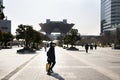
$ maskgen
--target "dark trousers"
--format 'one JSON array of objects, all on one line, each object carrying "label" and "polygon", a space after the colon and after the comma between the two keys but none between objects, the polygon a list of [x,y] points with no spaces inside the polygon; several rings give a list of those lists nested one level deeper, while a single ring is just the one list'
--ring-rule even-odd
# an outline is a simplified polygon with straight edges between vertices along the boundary
[{"label": "dark trousers", "polygon": [[49,71],[50,69],[51,71],[56,63],[55,61],[48,61],[48,65],[49,63],[50,65]]},{"label": "dark trousers", "polygon": [[88,49],[86,49],[86,53],[88,53]]}]

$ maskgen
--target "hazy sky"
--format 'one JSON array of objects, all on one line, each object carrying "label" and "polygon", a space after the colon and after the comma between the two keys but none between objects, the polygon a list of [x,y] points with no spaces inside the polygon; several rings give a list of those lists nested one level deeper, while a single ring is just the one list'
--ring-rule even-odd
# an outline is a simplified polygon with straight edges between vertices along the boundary
[{"label": "hazy sky", "polygon": [[33,25],[33,28],[37,30],[41,30],[40,29],[39,23],[45,23],[46,21],[46,19],[51,19],[51,21],[62,21],[63,19],[67,19],[68,23],[73,23],[76,25],[72,28],[75,28],[79,30],[80,34],[85,35],[99,35],[100,31],[100,0],[4,0],[4,5],[5,7],[4,12],[6,17],[7,15],[8,19],[8,20],[12,20],[12,33],[15,33],[15,31],[19,24],[26,24]]}]

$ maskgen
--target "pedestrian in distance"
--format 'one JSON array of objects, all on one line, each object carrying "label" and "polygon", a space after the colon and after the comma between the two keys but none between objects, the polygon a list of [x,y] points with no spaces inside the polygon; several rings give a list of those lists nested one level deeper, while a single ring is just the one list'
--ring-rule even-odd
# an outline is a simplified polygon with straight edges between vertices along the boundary
[{"label": "pedestrian in distance", "polygon": [[91,43],[90,48],[90,50],[93,50],[93,45]]},{"label": "pedestrian in distance", "polygon": [[46,53],[47,50],[47,43],[44,43],[44,47]]},{"label": "pedestrian in distance", "polygon": [[85,49],[87,54],[88,53],[89,45],[87,44],[85,44]]},{"label": "pedestrian in distance", "polygon": [[80,45],[83,47],[84,45],[85,44]]},{"label": "pedestrian in distance", "polygon": [[97,48],[97,44],[94,45],[96,51]]},{"label": "pedestrian in distance", "polygon": [[48,74],[49,75],[55,71],[53,71],[53,67],[54,67],[56,63],[55,56],[55,43],[51,42],[50,45],[50,47],[47,53],[47,61],[50,66],[49,67],[47,75]]}]

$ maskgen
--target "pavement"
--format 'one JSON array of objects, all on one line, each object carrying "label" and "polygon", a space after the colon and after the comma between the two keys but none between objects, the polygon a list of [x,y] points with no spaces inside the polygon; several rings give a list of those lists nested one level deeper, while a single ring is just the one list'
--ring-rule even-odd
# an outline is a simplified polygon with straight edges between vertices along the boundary
[{"label": "pavement", "polygon": [[3,80],[120,80],[120,50],[116,50],[109,48],[97,48],[97,50],[89,50],[88,53],[85,52],[84,47],[81,47],[77,46],[78,49],[79,47],[79,51],[69,51],[65,49],[59,47],[55,47],[56,57],[56,64],[53,70],[55,71],[51,75],[47,75],[45,68],[45,66],[47,62],[46,52],[43,49],[39,51],[38,50],[36,54],[17,54],[16,51],[20,48],[16,48],[10,49],[0,50],[0,79]]}]

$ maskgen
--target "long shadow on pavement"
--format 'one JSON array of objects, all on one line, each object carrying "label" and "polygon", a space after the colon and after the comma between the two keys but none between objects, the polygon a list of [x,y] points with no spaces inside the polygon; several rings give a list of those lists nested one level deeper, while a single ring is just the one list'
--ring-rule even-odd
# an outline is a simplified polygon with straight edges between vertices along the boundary
[{"label": "long shadow on pavement", "polygon": [[48,76],[51,76],[59,80],[65,80],[62,76],[57,73],[52,73]]}]

